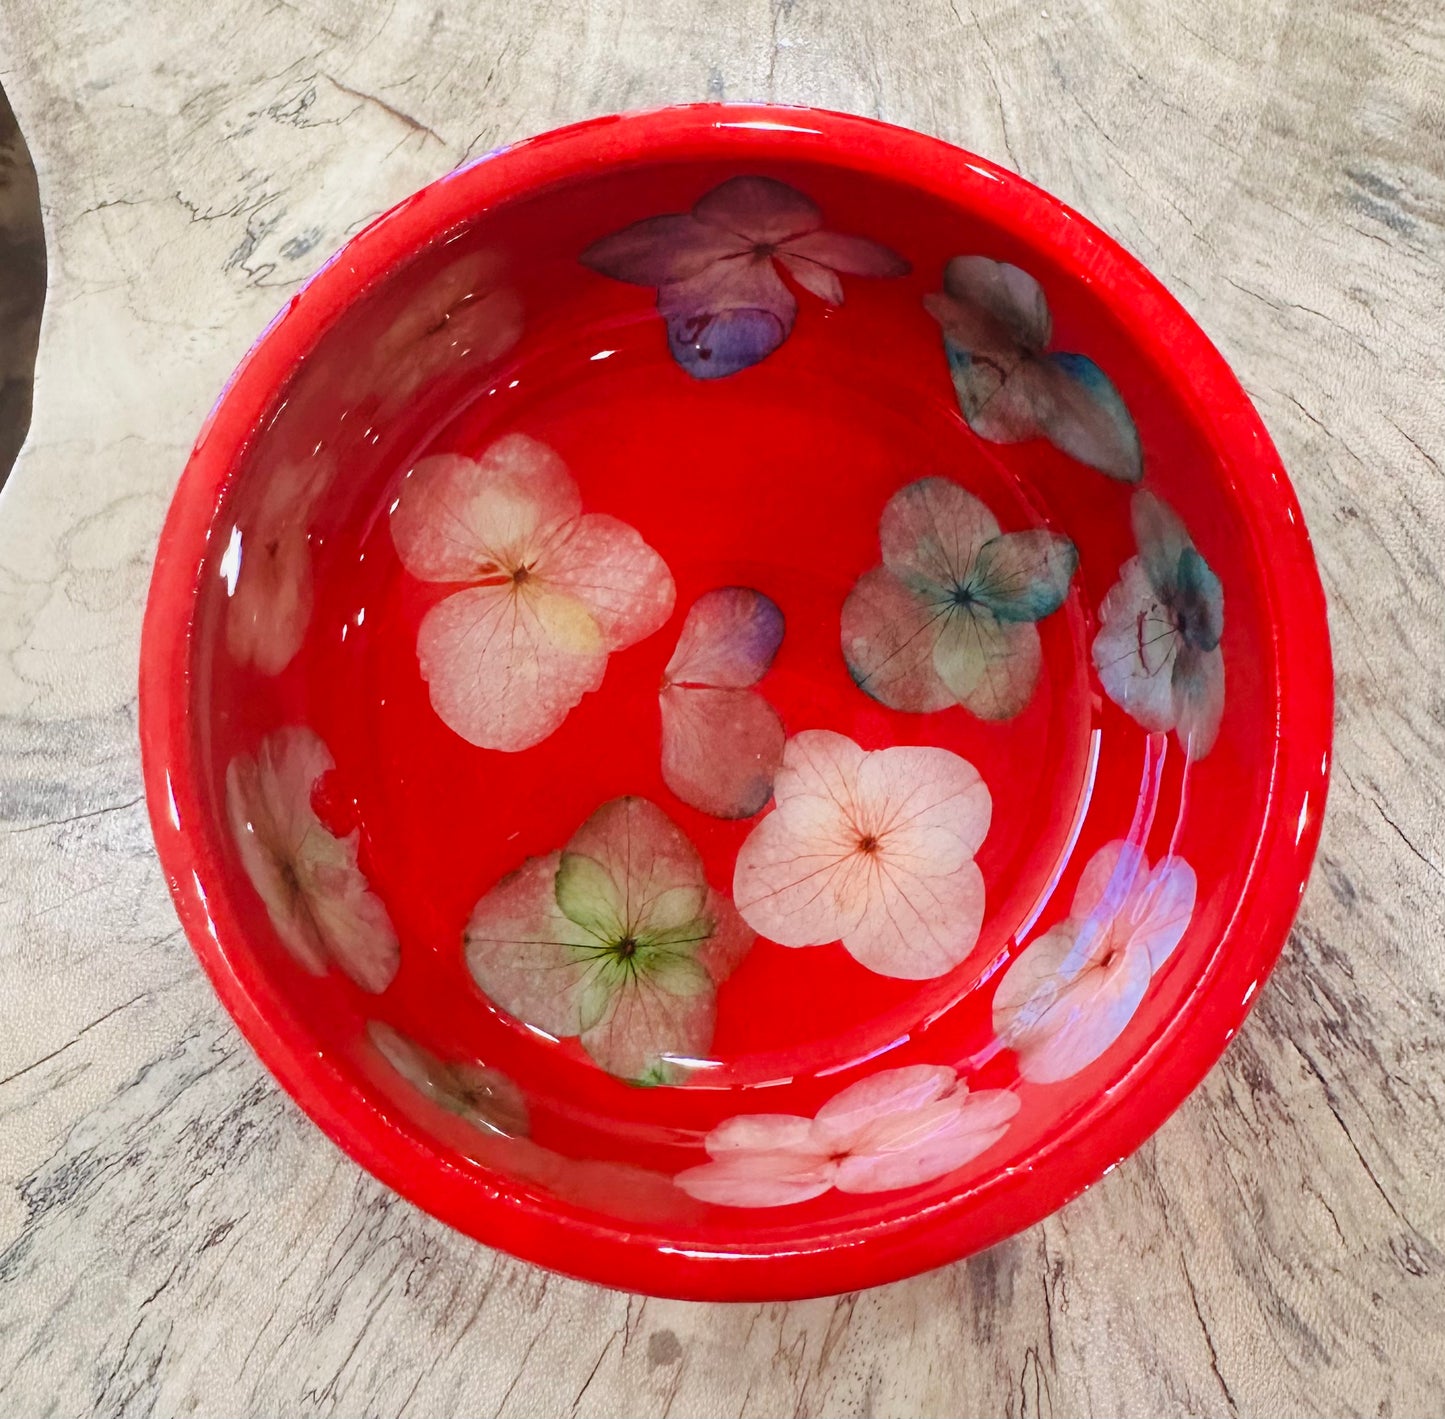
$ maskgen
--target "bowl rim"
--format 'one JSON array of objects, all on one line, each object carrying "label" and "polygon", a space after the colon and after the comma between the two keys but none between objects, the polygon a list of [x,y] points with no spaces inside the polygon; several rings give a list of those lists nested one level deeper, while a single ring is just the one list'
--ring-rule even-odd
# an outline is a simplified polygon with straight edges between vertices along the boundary
[{"label": "bowl rim", "polygon": [[[1331,752],[1333,681],[1325,599],[1299,505],[1262,421],[1225,361],[1189,314],[1137,260],[1081,216],[1014,173],[934,137],[872,119],[801,106],[707,103],[591,119],[501,148],[452,171],[391,208],[351,238],[293,295],[244,356],[203,423],[164,520],[142,624],[138,718],[146,796],[158,854],[184,930],[222,1002],[267,1068],[305,1113],[356,1162],[409,1201],[479,1241],[573,1277],[630,1290],[696,1300],[784,1299],[833,1294],[901,1279],[992,1245],[1051,1214],[1130,1155],[1183,1103],[1233,1038],[1282,948],[1302,897],[1320,835]],[[1277,724],[1266,809],[1239,901],[1189,997],[1125,1077],[1128,1085],[1100,1095],[1030,1161],[925,1209],[776,1248],[742,1239],[734,1246],[675,1246],[660,1234],[498,1181],[489,1189],[447,1164],[422,1131],[384,1111],[323,1056],[248,956],[221,944],[244,940],[217,855],[183,825],[201,814],[203,772],[189,709],[196,611],[209,531],[236,465],[298,360],[351,301],[418,250],[491,209],[541,188],[615,165],[672,160],[771,162],[802,159],[905,181],[962,208],[987,206],[990,220],[1108,293],[1161,378],[1207,433],[1255,542],[1272,616]]]}]

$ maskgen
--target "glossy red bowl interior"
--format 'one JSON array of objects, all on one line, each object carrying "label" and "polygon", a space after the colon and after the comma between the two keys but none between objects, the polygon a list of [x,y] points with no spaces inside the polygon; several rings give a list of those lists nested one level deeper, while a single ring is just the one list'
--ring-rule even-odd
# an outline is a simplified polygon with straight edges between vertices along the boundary
[{"label": "glossy red bowl interior", "polygon": [[805,109],[704,106],[594,121],[503,150],[445,177],[363,230],[292,299],[250,352],[205,423],[166,521],[144,625],[141,727],[153,831],[188,935],[228,1009],[281,1083],[332,1138],[379,1178],[453,1226],[526,1259],[609,1285],[701,1299],[817,1295],[886,1281],[968,1254],[1044,1217],[1129,1153],[1185,1098],[1234,1034],[1287,935],[1316,845],[1327,783],[1332,687],[1323,599],[1298,506],[1260,421],[1218,353],[1155,279],[1088,222],[1020,179],[935,140],[867,120]]}]

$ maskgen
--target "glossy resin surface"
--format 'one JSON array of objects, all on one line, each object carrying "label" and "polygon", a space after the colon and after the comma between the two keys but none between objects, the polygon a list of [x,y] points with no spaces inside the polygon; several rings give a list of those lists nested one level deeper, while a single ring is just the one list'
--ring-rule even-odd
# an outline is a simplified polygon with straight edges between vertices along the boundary
[{"label": "glossy resin surface", "polygon": [[955,149],[868,121],[798,110],[698,108],[588,124],[503,152],[448,177],[362,233],[294,300],[238,372],[199,440],[163,537],[146,625],[142,721],[153,822],[184,920],[224,999],[280,1079],[341,1145],[418,1203],[496,1246],[613,1285],[697,1296],[805,1295],[885,1280],[988,1244],[1058,1206],[1140,1142],[1214,1062],[1280,948],[1309,867],[1327,784],[1331,681],[1322,599],[1294,498],[1249,403],[1197,328],[1129,257],[1047,196]]}]

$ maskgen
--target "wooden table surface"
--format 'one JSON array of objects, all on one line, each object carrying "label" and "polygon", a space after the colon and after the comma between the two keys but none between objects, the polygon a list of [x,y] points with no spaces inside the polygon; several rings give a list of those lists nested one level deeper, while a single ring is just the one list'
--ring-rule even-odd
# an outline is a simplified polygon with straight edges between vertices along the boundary
[{"label": "wooden table surface", "polygon": [[[0,71],[38,169],[50,270],[30,440],[0,501],[0,1411],[16,1414],[1303,1414],[1445,1413],[1445,492],[1445,10],[1437,0],[485,0],[150,0],[0,0]],[[729,1308],[645,1300],[568,1282],[476,1247],[389,1194],[336,1151],[281,1095],[220,1009],[178,929],[151,848],[136,757],[136,684],[140,614],[158,527],[193,436],[228,372],[280,303],[349,233],[472,153],[591,114],[703,98],[794,100],[867,113],[932,132],[1004,163],[1081,209],[1155,270],[1233,362],[1294,474],[1330,597],[1338,682],[1336,769],[1320,861],[1286,954],[1246,1027],[1199,1092],[1145,1148],[1062,1213],[985,1255],[912,1281],[835,1300]]]}]

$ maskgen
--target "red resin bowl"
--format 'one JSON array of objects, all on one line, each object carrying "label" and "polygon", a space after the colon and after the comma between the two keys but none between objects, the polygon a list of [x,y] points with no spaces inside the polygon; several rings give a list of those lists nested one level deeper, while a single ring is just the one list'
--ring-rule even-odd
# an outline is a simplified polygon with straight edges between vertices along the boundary
[{"label": "red resin bowl", "polygon": [[905,1276],[992,1244],[1064,1204],[1138,1146],[1197,1084],[1235,1032],[1286,938],[1316,847],[1328,777],[1332,684],[1323,597],[1297,503],[1258,417],[1216,350],[1164,289],[1099,230],[1022,180],[935,140],[860,118],[793,108],[701,106],[587,123],[495,153],[443,178],[367,227],[296,294],[242,363],[202,429],[163,531],[143,631],[141,730],[152,824],[181,919],[223,1001],[276,1077],[335,1142],[414,1203],[493,1247],[607,1285],[697,1299],[829,1294]]}]

